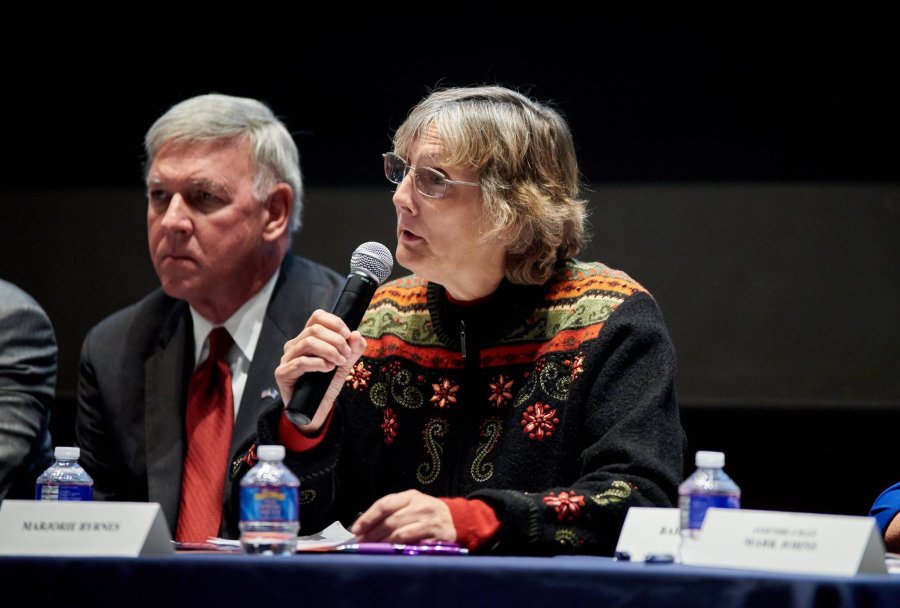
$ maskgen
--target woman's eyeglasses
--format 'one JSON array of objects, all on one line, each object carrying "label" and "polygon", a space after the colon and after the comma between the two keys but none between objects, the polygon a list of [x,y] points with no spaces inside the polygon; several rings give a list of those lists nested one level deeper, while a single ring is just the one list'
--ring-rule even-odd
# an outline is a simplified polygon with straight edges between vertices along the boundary
[{"label": "woman's eyeglasses", "polygon": [[392,183],[399,185],[406,176],[409,171],[413,172],[416,191],[427,197],[439,199],[445,196],[449,185],[481,186],[479,183],[451,180],[435,169],[428,167],[415,167],[407,163],[404,159],[392,152],[383,153],[385,177]]}]

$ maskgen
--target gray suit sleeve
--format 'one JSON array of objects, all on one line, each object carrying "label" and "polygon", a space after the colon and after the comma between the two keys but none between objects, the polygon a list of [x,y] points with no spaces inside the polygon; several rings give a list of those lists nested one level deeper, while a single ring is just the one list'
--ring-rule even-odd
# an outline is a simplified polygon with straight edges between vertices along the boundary
[{"label": "gray suit sleeve", "polygon": [[50,407],[55,394],[57,363],[57,347],[53,328],[45,312],[32,298],[10,283],[0,281],[0,501],[8,493],[15,474],[23,474],[32,462],[42,462],[50,448],[49,425]]}]

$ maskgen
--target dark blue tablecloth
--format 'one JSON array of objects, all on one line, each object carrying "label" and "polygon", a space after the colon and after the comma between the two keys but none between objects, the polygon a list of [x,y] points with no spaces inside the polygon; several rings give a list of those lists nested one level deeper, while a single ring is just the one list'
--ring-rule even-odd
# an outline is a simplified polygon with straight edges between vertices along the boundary
[{"label": "dark blue tablecloth", "polygon": [[669,607],[673,606],[732,607],[900,607],[900,575],[840,577],[777,574],[659,564],[627,563],[599,557],[573,557],[389,556],[333,554],[306,554],[284,557],[250,556],[239,554],[180,554],[164,558],[100,558],[0,557],[0,580],[4,594],[2,605],[12,605],[13,592],[27,605],[56,606],[164,606],[168,608],[219,606],[413,606],[417,608],[534,607]]}]

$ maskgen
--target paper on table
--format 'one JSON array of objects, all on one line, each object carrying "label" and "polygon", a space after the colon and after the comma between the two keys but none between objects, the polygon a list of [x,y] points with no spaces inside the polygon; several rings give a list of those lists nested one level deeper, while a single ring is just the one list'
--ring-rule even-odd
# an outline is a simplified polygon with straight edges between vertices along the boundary
[{"label": "paper on table", "polygon": [[[298,537],[295,551],[328,551],[343,544],[354,542],[359,539],[343,527],[341,523],[336,521],[321,531],[311,535]],[[240,547],[240,541],[236,540],[211,537],[207,540],[209,544],[219,547]]]},{"label": "paper on table", "polygon": [[356,542],[358,538],[343,527],[341,523],[336,521],[332,524],[320,532],[309,536],[298,537],[297,544],[297,551],[324,551],[331,550],[342,544]]}]

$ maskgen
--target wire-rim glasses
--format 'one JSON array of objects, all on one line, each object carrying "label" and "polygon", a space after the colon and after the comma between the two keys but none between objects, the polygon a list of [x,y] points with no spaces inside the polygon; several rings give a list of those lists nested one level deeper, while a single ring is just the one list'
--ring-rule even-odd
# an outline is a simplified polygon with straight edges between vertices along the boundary
[{"label": "wire-rim glasses", "polygon": [[414,183],[417,191],[426,197],[438,199],[445,197],[449,185],[481,186],[481,183],[452,180],[448,179],[444,174],[431,167],[416,167],[408,163],[400,156],[392,152],[383,153],[385,177],[392,183],[399,186],[410,170],[414,176]]}]

